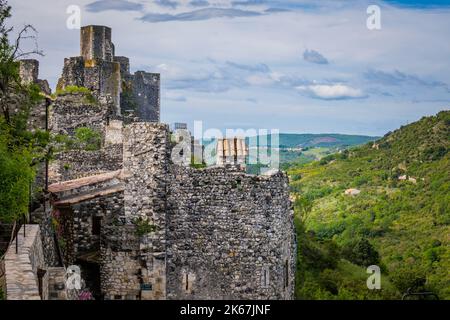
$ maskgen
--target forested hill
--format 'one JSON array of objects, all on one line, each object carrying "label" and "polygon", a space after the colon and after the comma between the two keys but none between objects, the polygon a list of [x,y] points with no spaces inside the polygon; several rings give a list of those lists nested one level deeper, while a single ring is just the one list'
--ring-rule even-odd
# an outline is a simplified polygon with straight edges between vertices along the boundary
[{"label": "forested hill", "polygon": [[281,133],[279,137],[280,148],[294,148],[299,147],[303,148],[314,147],[345,147],[358,145],[363,144],[367,142],[372,141],[377,139],[377,137],[358,135],[332,134],[291,134]]},{"label": "forested hill", "polygon": [[[324,265],[312,264],[304,270],[299,270],[297,295],[302,298],[378,298],[399,298],[409,287],[411,291],[429,290],[437,294],[442,299],[450,299],[450,182],[450,111],[443,111],[435,116],[423,118],[419,121],[403,127],[374,142],[333,155],[329,155],[314,163],[292,167],[289,171],[293,196],[297,198],[295,205],[300,243],[299,260],[308,266],[309,260],[326,261]],[[386,279],[385,290],[375,293],[366,289],[362,279],[355,280],[355,273],[349,270],[364,270],[370,264],[380,264]],[[345,195],[347,189],[353,189],[354,195]],[[331,256],[337,256],[334,262]]]}]

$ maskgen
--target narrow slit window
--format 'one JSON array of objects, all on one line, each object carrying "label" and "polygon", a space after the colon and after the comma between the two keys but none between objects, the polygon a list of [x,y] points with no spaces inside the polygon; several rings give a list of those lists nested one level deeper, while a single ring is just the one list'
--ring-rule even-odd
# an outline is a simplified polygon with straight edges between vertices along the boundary
[{"label": "narrow slit window", "polygon": [[263,273],[263,277],[264,285],[267,286],[267,270],[264,270]]},{"label": "narrow slit window", "polygon": [[284,284],[284,288],[287,288],[289,284],[289,264],[287,259],[285,262],[285,270],[284,274],[285,274]]},{"label": "narrow slit window", "polygon": [[100,235],[101,229],[101,223],[102,217],[98,216],[93,216],[92,219],[92,235]]},{"label": "narrow slit window", "polygon": [[263,288],[267,288],[269,287],[270,279],[269,267],[265,266],[266,267],[263,267],[261,275],[261,287]]}]

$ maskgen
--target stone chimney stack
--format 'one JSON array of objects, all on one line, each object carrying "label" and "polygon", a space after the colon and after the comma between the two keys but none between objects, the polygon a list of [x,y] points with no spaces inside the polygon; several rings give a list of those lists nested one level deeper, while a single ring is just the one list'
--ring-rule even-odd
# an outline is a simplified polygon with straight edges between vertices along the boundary
[{"label": "stone chimney stack", "polygon": [[218,166],[231,165],[239,165],[245,168],[246,162],[246,158],[248,154],[246,145],[245,138],[240,138],[236,137],[234,138],[218,139],[217,143],[216,152],[217,157],[216,159],[216,163]]}]

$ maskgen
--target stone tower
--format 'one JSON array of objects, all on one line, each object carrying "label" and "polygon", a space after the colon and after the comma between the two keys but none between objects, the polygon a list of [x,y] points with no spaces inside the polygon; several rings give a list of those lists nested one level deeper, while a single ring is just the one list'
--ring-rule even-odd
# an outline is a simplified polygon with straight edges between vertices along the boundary
[{"label": "stone tower", "polygon": [[91,90],[98,99],[108,101],[113,104],[111,118],[124,116],[126,122],[138,121],[155,122],[160,122],[160,74],[141,71],[131,74],[129,58],[121,56],[115,56],[115,47],[112,41],[112,29],[105,26],[89,25],[81,28],[80,37],[80,56],[65,59],[62,75],[58,82],[57,90],[63,90],[68,86],[86,87]]},{"label": "stone tower", "polygon": [[81,56],[86,60],[103,60],[112,62],[114,55],[114,46],[111,40],[111,28],[104,26],[99,26],[89,25],[81,28],[80,41],[80,48]]}]

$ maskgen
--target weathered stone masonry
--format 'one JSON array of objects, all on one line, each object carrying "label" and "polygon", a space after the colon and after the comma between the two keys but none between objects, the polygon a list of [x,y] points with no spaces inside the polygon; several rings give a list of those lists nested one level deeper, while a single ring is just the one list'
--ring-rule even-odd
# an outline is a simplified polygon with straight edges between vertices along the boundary
[{"label": "weathered stone masonry", "polygon": [[143,121],[159,122],[160,118],[160,74],[137,71],[134,75],[130,73],[129,61],[128,57],[115,56],[115,50],[111,38],[111,29],[104,26],[87,26],[81,28],[80,45],[80,56],[65,59],[63,72],[56,88],[62,90],[68,86],[74,86],[85,87],[91,90],[97,98],[109,98],[114,106],[116,113],[125,115],[130,122],[137,117]]},{"label": "weathered stone masonry", "polygon": [[167,224],[168,258],[168,298],[202,299],[292,299],[294,284],[295,241],[292,226],[293,214],[288,201],[288,178],[280,172],[272,176],[250,176],[237,169],[220,167],[198,170],[173,165],[171,172],[171,185],[168,192],[168,220]]},{"label": "weathered stone masonry", "polygon": [[[295,234],[293,228],[293,212],[288,197],[289,188],[286,175],[279,172],[270,176],[254,176],[245,174],[239,167],[217,167],[198,170],[171,164],[168,146],[168,128],[162,124],[136,123],[126,127],[124,133],[124,168],[126,179],[124,202],[126,218],[144,216],[157,226],[157,231],[134,241],[128,241],[122,236],[123,243],[135,243],[125,249],[104,247],[102,254],[106,253],[108,262],[103,270],[102,277],[105,281],[103,289],[109,298],[138,296],[140,285],[146,284],[152,289],[141,291],[141,298],[160,299],[288,299],[293,298],[295,261]],[[130,267],[124,276],[120,268],[112,265],[126,265]],[[135,279],[130,278],[134,265]]]},{"label": "weathered stone masonry", "polygon": [[[140,72],[130,75],[128,58],[115,56],[109,27],[89,26],[81,29],[81,57],[66,59],[58,89],[71,85],[83,86],[91,89],[98,101],[94,103],[79,93],[60,94],[52,105],[50,115],[50,128],[53,132],[73,135],[78,127],[89,127],[101,133],[101,149],[94,151],[72,150],[57,154],[49,169],[50,205],[38,216],[42,232],[43,256],[48,267],[58,265],[58,247],[66,266],[75,263],[87,263],[99,270],[97,275],[81,268],[87,284],[99,285],[97,297],[110,299],[293,299],[294,291],[296,242],[287,176],[282,171],[262,176],[247,175],[239,162],[201,169],[196,169],[175,164],[170,159],[173,146],[169,139],[170,132],[167,125],[159,123],[159,74]],[[49,288],[59,283],[65,269],[49,268]],[[51,226],[56,212],[61,226],[56,242]],[[26,77],[35,79],[35,65],[31,64],[29,71],[24,70]],[[140,231],[140,222],[153,230]],[[57,292],[50,293],[57,298],[64,298]]]},{"label": "weathered stone masonry", "polygon": [[[289,299],[293,297],[296,246],[287,176],[280,172],[267,176],[255,176],[246,174],[239,166],[215,167],[199,170],[174,164],[170,160],[169,130],[165,124],[133,123],[124,127],[123,167],[120,179],[124,187],[111,195],[94,198],[72,206],[73,219],[67,257],[73,261],[100,246],[99,257],[102,293],[106,299]],[[75,191],[66,191],[58,195],[59,203],[68,203],[75,198],[103,190],[114,182],[109,180],[87,186],[74,181],[80,185]],[[156,226],[156,231],[138,236],[134,222],[139,217]],[[98,237],[90,235],[94,217],[103,217],[99,245]]]}]

